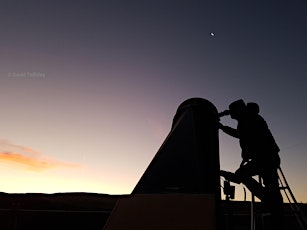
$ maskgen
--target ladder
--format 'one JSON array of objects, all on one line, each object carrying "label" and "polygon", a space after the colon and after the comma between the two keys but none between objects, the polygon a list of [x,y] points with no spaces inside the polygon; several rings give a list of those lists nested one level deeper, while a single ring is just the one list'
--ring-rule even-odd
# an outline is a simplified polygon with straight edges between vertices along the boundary
[{"label": "ladder", "polygon": [[292,210],[302,230],[307,230],[307,222],[306,218],[304,214],[300,208],[290,187],[280,166],[278,169],[279,182],[280,186],[280,190],[284,192],[285,196],[286,196]]},{"label": "ladder", "polygon": [[[278,176],[279,186],[280,190],[283,191],[288,201],[292,211],[296,218],[301,229],[303,230],[307,230],[307,222],[306,218],[304,214],[300,208],[290,187],[281,168],[282,167],[278,167],[277,172],[278,172]],[[255,230],[256,228],[255,221],[255,217],[256,213],[254,207],[255,197],[252,193],[251,208],[251,230]],[[262,183],[262,179],[259,175],[259,183]],[[266,214],[262,215],[262,225],[264,225],[263,216]]]}]

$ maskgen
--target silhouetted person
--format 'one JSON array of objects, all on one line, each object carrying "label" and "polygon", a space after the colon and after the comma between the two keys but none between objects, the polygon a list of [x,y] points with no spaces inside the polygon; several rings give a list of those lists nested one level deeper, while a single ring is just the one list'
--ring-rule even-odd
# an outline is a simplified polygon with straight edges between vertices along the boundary
[{"label": "silhouetted person", "polygon": [[[243,183],[256,196],[261,200],[266,212],[271,213],[273,223],[276,225],[281,221],[283,204],[282,198],[279,187],[277,168],[280,166],[279,149],[265,121],[259,114],[259,106],[255,103],[249,103],[246,105],[242,99],[234,102],[229,105],[229,113],[232,119],[238,120],[237,129],[236,129],[220,124],[220,129],[226,133],[234,137],[239,139],[242,152],[241,155],[243,160],[238,170],[234,173],[221,171],[221,175],[226,179],[236,183]],[[264,186],[252,178],[252,177],[258,175],[262,178]],[[225,111],[219,115],[227,114],[227,111]]]}]

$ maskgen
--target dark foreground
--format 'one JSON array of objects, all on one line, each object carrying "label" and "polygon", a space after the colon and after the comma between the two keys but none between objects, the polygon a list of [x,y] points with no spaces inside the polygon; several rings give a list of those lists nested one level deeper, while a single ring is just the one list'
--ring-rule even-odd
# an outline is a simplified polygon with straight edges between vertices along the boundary
[{"label": "dark foreground", "polygon": [[[102,230],[118,198],[129,195],[110,195],[86,193],[41,194],[12,194],[0,193],[0,230],[42,230],[63,230]],[[250,229],[251,218],[250,215],[251,207],[249,202],[229,201],[231,202],[222,201],[223,220],[227,225],[226,230],[234,229],[238,230],[242,229]],[[293,230],[300,229],[295,217],[291,211],[289,204],[285,204],[285,228]],[[257,214],[256,219],[257,229],[262,229],[262,222],[263,218]],[[299,204],[305,214],[307,210],[306,204]],[[255,203],[257,211],[259,208],[259,203]]]}]

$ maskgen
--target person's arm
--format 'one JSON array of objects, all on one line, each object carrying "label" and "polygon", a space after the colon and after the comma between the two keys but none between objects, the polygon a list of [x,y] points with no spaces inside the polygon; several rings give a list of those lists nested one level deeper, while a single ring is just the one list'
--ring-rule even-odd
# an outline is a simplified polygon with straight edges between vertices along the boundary
[{"label": "person's arm", "polygon": [[239,138],[239,134],[237,130],[237,129],[232,128],[228,126],[225,126],[220,123],[219,127],[222,131],[231,136],[237,138]]}]

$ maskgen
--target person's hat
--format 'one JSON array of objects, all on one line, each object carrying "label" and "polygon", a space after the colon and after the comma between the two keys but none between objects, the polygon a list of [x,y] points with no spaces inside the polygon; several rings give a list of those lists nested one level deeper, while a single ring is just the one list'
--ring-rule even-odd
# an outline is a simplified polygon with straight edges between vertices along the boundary
[{"label": "person's hat", "polygon": [[233,102],[229,105],[229,110],[234,111],[232,110],[236,110],[240,109],[239,110],[246,107],[246,106],[245,102],[241,99],[238,100]]}]

